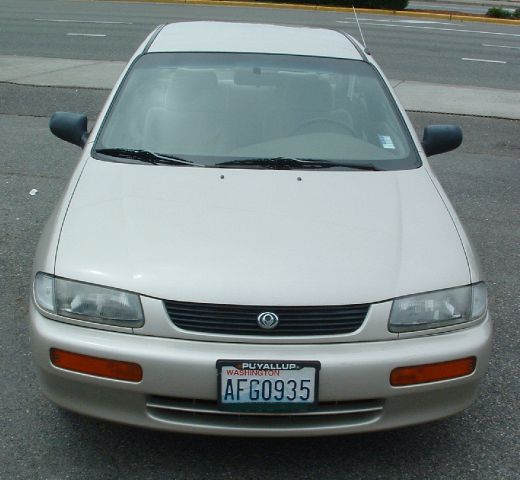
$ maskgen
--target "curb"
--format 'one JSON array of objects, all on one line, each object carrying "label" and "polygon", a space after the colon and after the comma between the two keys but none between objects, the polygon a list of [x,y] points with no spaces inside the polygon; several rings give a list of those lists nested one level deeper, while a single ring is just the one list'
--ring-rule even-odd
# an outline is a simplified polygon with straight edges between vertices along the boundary
[{"label": "curb", "polygon": [[[447,114],[501,118],[520,121],[520,89],[515,91],[482,87],[429,83],[398,79],[390,79],[390,84],[405,109],[409,111],[432,112]],[[104,90],[108,92],[115,84],[125,66],[126,62],[80,60],[40,57],[20,57],[13,55],[0,55],[0,84],[21,85],[38,87]]]},{"label": "curb", "polygon": [[[353,13],[353,9],[349,7],[341,7],[297,4],[275,3],[251,1],[227,0],[95,0],[98,1],[148,3],[177,4],[213,6],[220,5],[224,6],[247,7],[272,8],[317,11],[326,11],[342,13]],[[386,15],[395,15],[448,20],[454,20],[470,22],[502,24],[520,26],[520,20],[492,18],[488,17],[470,16],[462,14],[451,14],[426,12],[371,9],[357,8],[356,12],[365,14]]]}]

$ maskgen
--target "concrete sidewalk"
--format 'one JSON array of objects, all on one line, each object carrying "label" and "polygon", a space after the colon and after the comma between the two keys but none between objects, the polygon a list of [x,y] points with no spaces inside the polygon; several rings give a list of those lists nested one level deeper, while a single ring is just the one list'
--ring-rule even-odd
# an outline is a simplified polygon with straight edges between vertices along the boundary
[{"label": "concrete sidewalk", "polygon": [[458,5],[472,6],[470,5],[478,6],[493,7],[510,8],[514,9],[520,7],[520,0],[417,0],[413,3],[434,3]]},{"label": "concrete sidewalk", "polygon": [[[520,120],[520,91],[515,91],[473,87],[435,84],[403,80],[390,80],[405,109],[413,111],[493,117]],[[124,62],[97,61],[0,55],[0,82],[5,82],[23,85],[81,88],[102,89],[111,89],[124,67]]]},{"label": "concrete sidewalk", "polygon": [[417,2],[432,3],[436,3],[460,5],[471,5],[492,7],[496,7],[515,8],[520,7],[520,0],[417,0]]}]

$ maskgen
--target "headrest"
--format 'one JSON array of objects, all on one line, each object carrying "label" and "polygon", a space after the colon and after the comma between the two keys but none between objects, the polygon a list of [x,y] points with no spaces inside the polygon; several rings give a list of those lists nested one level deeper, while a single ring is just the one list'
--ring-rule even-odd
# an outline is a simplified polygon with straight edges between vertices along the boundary
[{"label": "headrest", "polygon": [[184,110],[213,110],[217,104],[218,88],[218,81],[215,71],[207,69],[177,69],[170,82],[166,97],[166,108],[173,110],[181,109]]},{"label": "headrest", "polygon": [[333,106],[333,102],[332,89],[329,83],[325,79],[321,79],[315,75],[310,75],[294,74],[287,77],[287,87],[286,104],[287,108],[292,109],[310,111],[330,111]]}]

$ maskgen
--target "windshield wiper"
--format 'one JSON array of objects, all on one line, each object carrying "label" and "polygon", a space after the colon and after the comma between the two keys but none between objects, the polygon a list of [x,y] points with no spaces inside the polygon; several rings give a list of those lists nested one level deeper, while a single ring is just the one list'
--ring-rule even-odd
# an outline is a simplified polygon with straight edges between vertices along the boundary
[{"label": "windshield wiper", "polygon": [[296,158],[290,157],[274,157],[272,158],[253,158],[239,159],[217,163],[212,166],[222,168],[234,168],[238,167],[253,168],[258,167],[268,169],[288,170],[293,169],[314,169],[340,167],[358,170],[370,170],[375,171],[382,170],[371,163],[357,162],[337,162],[325,160]]},{"label": "windshield wiper", "polygon": [[156,165],[162,164],[171,165],[184,165],[202,167],[235,168],[258,168],[282,170],[299,169],[318,169],[338,167],[356,170],[369,170],[374,171],[383,170],[371,163],[361,162],[338,162],[326,160],[297,158],[291,157],[251,158],[238,159],[227,161],[217,163],[213,165],[203,165],[181,157],[139,149],[114,148],[96,149],[96,153],[102,154],[114,157],[131,159]]},{"label": "windshield wiper", "polygon": [[162,164],[173,165],[184,165],[204,167],[205,166],[183,158],[171,155],[158,153],[145,150],[136,149],[114,148],[106,148],[104,149],[98,149],[94,152],[101,154],[119,158],[123,158],[132,159],[156,165]]}]

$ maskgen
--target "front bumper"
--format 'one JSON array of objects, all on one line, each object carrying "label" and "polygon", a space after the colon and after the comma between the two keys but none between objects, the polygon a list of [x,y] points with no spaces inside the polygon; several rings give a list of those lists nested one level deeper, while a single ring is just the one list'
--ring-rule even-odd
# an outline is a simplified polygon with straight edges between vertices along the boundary
[{"label": "front bumper", "polygon": [[[31,336],[33,353],[43,390],[50,399],[62,407],[87,415],[137,426],[191,433],[249,436],[304,436],[341,434],[395,428],[434,420],[451,415],[467,407],[476,396],[478,384],[486,370],[490,353],[492,329],[490,318],[474,327],[442,335],[386,341],[332,344],[278,345],[201,342],[104,331],[61,323],[44,317],[31,306]],[[313,413],[293,415],[282,414],[274,415],[228,414],[217,409],[217,380],[216,363],[218,359],[293,360],[316,360],[321,362],[319,385],[319,409]],[[83,354],[138,363],[143,367],[143,379],[139,384],[94,377],[57,368],[50,363],[49,351],[52,347]],[[389,382],[390,371],[397,367],[452,360],[470,356],[477,356],[476,370],[470,376],[427,384],[405,387],[392,387]]]}]

